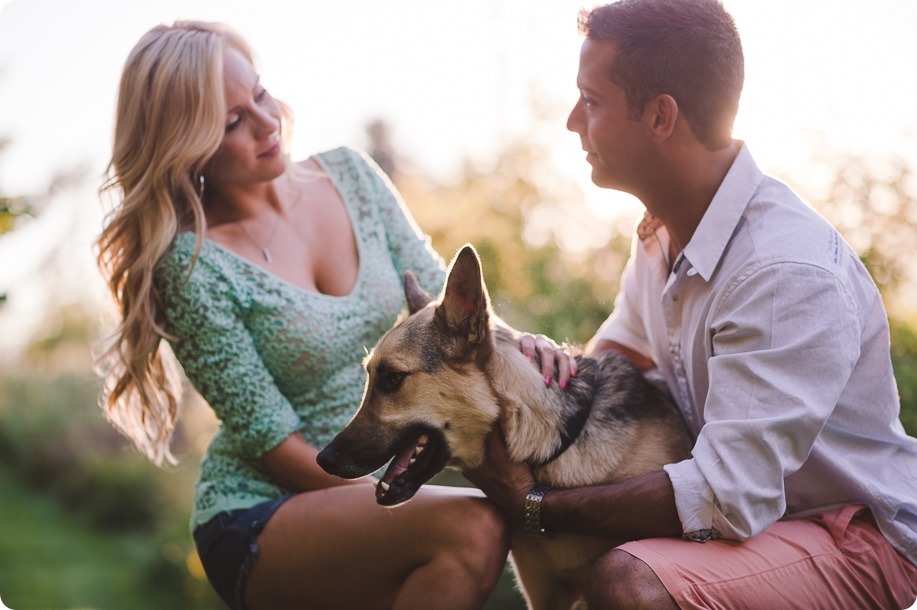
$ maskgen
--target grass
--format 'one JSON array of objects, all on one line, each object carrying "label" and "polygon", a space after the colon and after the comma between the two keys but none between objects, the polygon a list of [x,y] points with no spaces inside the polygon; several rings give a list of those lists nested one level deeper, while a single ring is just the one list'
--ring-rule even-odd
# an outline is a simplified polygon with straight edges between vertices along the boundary
[{"label": "grass", "polygon": [[[16,610],[159,610],[163,608],[217,609],[223,608],[205,582],[189,585],[177,579],[164,554],[169,549],[161,550],[148,534],[108,532],[94,528],[84,518],[64,509],[54,498],[28,487],[7,466],[0,463],[0,515],[3,521],[0,541],[0,606]],[[514,587],[511,573],[507,568],[499,585],[486,606],[487,610],[513,610],[525,608],[521,597]]]},{"label": "grass", "polygon": [[215,599],[206,599],[210,594],[202,588],[196,593],[203,597],[193,602],[183,595],[178,600],[172,587],[157,586],[157,580],[169,577],[161,551],[146,537],[136,534],[107,534],[93,529],[58,506],[53,500],[28,489],[6,467],[0,466],[0,514],[3,520],[0,541],[0,598],[5,606],[14,610],[92,609],[135,610],[188,607],[218,608]]}]

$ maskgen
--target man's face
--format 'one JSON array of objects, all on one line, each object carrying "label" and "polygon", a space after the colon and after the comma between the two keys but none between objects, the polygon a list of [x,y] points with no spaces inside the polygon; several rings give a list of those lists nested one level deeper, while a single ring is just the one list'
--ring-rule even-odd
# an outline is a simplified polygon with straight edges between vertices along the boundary
[{"label": "man's face", "polygon": [[640,183],[649,166],[645,161],[650,141],[643,123],[640,119],[631,119],[625,92],[609,78],[609,71],[616,54],[615,44],[608,42],[587,40],[582,44],[577,81],[580,96],[568,118],[567,127],[580,136],[583,149],[587,152],[587,161],[592,165],[592,180],[598,186],[624,191],[640,197]]}]

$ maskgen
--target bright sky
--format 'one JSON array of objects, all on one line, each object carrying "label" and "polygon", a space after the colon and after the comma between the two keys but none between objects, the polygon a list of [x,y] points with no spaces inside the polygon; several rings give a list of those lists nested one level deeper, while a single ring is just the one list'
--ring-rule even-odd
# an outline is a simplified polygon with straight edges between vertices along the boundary
[{"label": "bright sky", "polygon": [[[531,95],[533,91],[562,110],[541,135],[552,143],[559,165],[582,185],[594,206],[614,209],[616,197],[591,185],[578,138],[564,129],[565,113],[577,96],[574,84],[580,40],[574,21],[582,0],[465,0],[459,3],[424,0],[350,0],[294,3],[283,0],[79,0],[0,0],[0,136],[12,141],[0,157],[0,192],[7,195],[36,192],[55,172],[78,166],[99,176],[107,161],[117,80],[125,57],[140,35],[154,25],[182,18],[226,21],[250,41],[261,61],[263,82],[297,112],[294,157],[337,145],[365,146],[364,127],[369,120],[382,116],[393,126],[395,145],[421,169],[444,178],[452,174],[465,156],[487,157],[509,136],[532,129]],[[766,171],[804,173],[813,151],[814,133],[825,136],[818,151],[905,152],[917,159],[917,70],[917,5],[914,0],[724,0],[739,25],[746,54],[746,84],[736,129]],[[0,292],[27,285],[54,246],[73,253],[74,269],[61,280],[85,286],[97,281],[88,248],[100,225],[96,183],[90,179],[82,188],[56,200],[33,228],[0,238]],[[9,320],[36,305],[13,291],[0,314],[0,338],[6,334]]]}]

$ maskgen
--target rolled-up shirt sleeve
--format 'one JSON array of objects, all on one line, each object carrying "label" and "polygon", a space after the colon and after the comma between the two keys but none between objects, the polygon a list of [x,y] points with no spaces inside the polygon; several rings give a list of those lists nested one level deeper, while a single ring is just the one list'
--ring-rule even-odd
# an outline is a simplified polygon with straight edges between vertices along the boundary
[{"label": "rolled-up shirt sleeve", "polygon": [[857,361],[862,327],[853,302],[841,281],[828,270],[803,263],[782,262],[763,265],[736,280],[733,286],[725,290],[708,317],[710,356],[708,360],[709,389],[703,409],[704,421],[690,459],[665,467],[674,488],[677,507],[686,538],[700,540],[711,538],[749,539],[782,517],[787,508],[784,480],[806,461],[818,436],[836,406]]}]

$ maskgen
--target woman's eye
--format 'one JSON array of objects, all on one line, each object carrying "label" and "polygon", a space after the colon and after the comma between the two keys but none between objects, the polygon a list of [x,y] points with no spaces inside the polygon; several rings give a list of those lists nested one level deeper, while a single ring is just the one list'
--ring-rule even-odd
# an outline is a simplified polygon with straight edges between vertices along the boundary
[{"label": "woman's eye", "polygon": [[260,102],[264,100],[267,96],[267,92],[266,88],[262,88],[257,94],[255,97],[255,102]]},{"label": "woman's eye", "polygon": [[242,119],[241,115],[232,115],[227,123],[225,127],[225,131],[229,132],[237,128],[241,123]]}]

